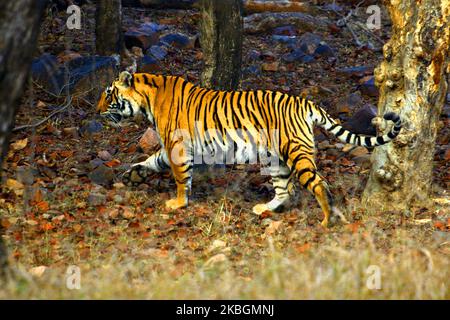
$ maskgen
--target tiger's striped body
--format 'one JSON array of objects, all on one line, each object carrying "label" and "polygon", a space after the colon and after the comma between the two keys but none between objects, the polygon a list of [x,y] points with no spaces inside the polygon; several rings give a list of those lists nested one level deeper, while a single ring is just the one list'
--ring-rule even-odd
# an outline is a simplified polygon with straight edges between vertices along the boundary
[{"label": "tiger's striped body", "polygon": [[[177,184],[177,198],[167,201],[166,205],[173,209],[187,206],[195,154],[206,149],[220,149],[225,152],[236,146],[239,151],[241,145],[256,145],[255,141],[263,140],[267,149],[261,150],[255,147],[251,153],[248,148],[242,148],[245,152],[236,155],[236,161],[247,161],[262,152],[269,151],[270,155],[279,159],[279,165],[269,168],[275,190],[275,197],[270,203],[257,205],[252,209],[257,215],[267,210],[276,210],[282,207],[289,199],[293,178],[298,179],[301,185],[314,194],[325,215],[322,225],[327,225],[333,210],[332,199],[326,184],[318,173],[314,159],[315,154],[313,131],[314,125],[319,125],[336,135],[340,140],[361,146],[372,147],[386,143],[397,136],[401,128],[400,118],[394,113],[385,114],[385,119],[394,121],[395,125],[387,135],[376,137],[366,137],[351,133],[340,126],[321,108],[308,100],[283,93],[266,90],[246,91],[216,91],[198,87],[180,77],[143,74],[130,74],[125,72],[104,93],[97,107],[107,117],[114,121],[141,113],[154,125],[161,139],[162,149],[141,163],[135,164],[131,170],[125,174],[125,183],[141,183],[150,171],[159,172],[171,168]],[[182,137],[176,133],[181,129],[185,133]]]}]

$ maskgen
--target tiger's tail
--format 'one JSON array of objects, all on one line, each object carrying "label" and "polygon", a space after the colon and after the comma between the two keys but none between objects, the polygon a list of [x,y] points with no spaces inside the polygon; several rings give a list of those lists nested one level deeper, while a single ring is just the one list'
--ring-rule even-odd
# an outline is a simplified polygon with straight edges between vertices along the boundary
[{"label": "tiger's tail", "polygon": [[345,129],[340,125],[335,122],[324,110],[321,110],[322,115],[325,115],[323,121],[319,121],[319,125],[323,128],[332,133],[341,141],[359,146],[363,146],[369,148],[382,145],[387,143],[391,141],[397,137],[402,127],[402,122],[400,116],[394,112],[388,112],[384,114],[383,118],[390,121],[394,122],[394,126],[392,128],[387,134],[374,137],[361,135],[353,133]]}]

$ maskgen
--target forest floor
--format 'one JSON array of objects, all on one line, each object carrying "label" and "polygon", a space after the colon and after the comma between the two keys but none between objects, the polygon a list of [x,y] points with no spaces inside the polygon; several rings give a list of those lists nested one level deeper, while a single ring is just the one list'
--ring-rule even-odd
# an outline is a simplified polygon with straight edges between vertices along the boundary
[{"label": "forest floor", "polygon": [[[143,124],[128,123],[119,128],[107,126],[95,113],[95,99],[88,95],[78,94],[67,108],[39,126],[14,132],[5,165],[4,181],[6,186],[0,194],[0,218],[16,277],[0,290],[0,298],[165,299],[450,299],[450,215],[448,194],[449,178],[449,120],[444,111],[436,150],[433,189],[430,205],[405,212],[381,211],[370,215],[359,201],[369,172],[367,162],[356,161],[330,134],[317,130],[319,170],[329,183],[339,206],[351,223],[326,229],[319,226],[322,214],[318,204],[310,194],[298,187],[291,207],[280,213],[266,213],[257,217],[251,210],[254,204],[269,201],[274,193],[267,177],[260,175],[258,166],[232,166],[195,172],[190,207],[169,212],[163,204],[175,191],[174,181],[169,175],[157,177],[137,188],[125,187],[119,179],[128,164],[147,158],[137,143],[147,127]],[[256,65],[259,71],[243,73],[242,89],[269,89],[309,96],[321,104],[334,116],[344,121],[353,115],[357,106],[340,103],[356,92],[364,77],[369,75],[382,58],[381,51],[357,47],[349,31],[332,26],[317,33],[333,49],[337,58],[317,57],[311,63],[285,62],[280,58],[289,51],[284,44],[274,42],[271,32],[245,36],[243,70]],[[50,52],[64,59],[75,53],[85,54],[92,52],[93,32],[92,6],[84,6],[87,16],[83,35],[72,34],[69,54],[63,12],[46,19],[39,42],[40,53]],[[170,26],[168,32],[181,32],[191,37],[197,33],[198,12],[192,11],[163,11],[124,8],[124,24],[126,28],[148,21]],[[160,63],[160,73],[183,75],[197,84],[202,66],[201,49],[194,46],[180,50],[172,48]],[[16,122],[17,126],[43,119],[65,101],[33,85],[24,99]],[[356,78],[342,73],[339,69],[366,65],[371,71]],[[385,42],[389,36],[388,22],[383,18],[384,26],[377,34]],[[362,103],[376,105],[376,96],[361,94]],[[320,11],[333,22],[340,18],[335,13]],[[78,270],[81,280],[79,289],[74,287]],[[342,6],[343,14],[351,8]]]}]

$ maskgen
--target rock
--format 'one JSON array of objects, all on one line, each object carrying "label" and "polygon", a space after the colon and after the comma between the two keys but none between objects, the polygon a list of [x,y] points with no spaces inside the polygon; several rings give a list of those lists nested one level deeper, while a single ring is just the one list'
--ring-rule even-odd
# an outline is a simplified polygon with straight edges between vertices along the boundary
[{"label": "rock", "polygon": [[360,109],[347,121],[342,125],[345,129],[349,130],[354,133],[367,135],[374,136],[376,135],[376,128],[372,125],[372,120],[376,115],[377,112],[375,107],[369,104],[366,104]]},{"label": "rock", "polygon": [[98,158],[96,158],[90,161],[88,166],[89,170],[93,170],[98,167],[102,165],[103,165],[104,161]]},{"label": "rock", "polygon": [[335,70],[339,73],[351,78],[360,78],[366,75],[374,74],[373,73],[373,67],[365,66],[357,66],[355,67],[342,68]]},{"label": "rock", "polygon": [[176,33],[172,34],[168,34],[162,37],[161,36],[160,42],[172,46],[176,47],[180,49],[185,48],[192,46],[193,48],[193,45],[189,37],[181,33]]},{"label": "rock", "polygon": [[113,57],[95,56],[87,56],[71,59],[63,64],[59,64],[56,57],[48,54],[45,54],[34,60],[31,68],[31,72],[33,79],[50,92],[57,95],[64,94],[67,89],[71,94],[75,91],[79,92],[92,90],[92,83],[95,83],[102,87],[108,83],[113,79],[116,69],[116,61]]},{"label": "rock", "polygon": [[244,75],[255,75],[253,76],[261,75],[261,67],[257,65],[253,65],[244,69],[243,72]]},{"label": "rock", "polygon": [[167,50],[163,47],[156,45],[152,45],[147,52],[147,56],[148,55],[156,59],[157,60],[163,60],[167,55]]},{"label": "rock", "polygon": [[276,61],[278,57],[273,52],[269,51],[266,51],[261,54],[261,59],[267,62],[272,62]]},{"label": "rock", "polygon": [[31,67],[31,72],[33,79],[44,87],[44,88],[53,93],[59,93],[62,86],[63,80],[63,74],[59,66],[56,56],[46,53],[40,57],[33,60]]},{"label": "rock", "polygon": [[331,156],[335,156],[336,157],[340,155],[340,152],[336,149],[330,149],[332,148],[326,150],[327,155]]},{"label": "rock", "polygon": [[334,3],[326,4],[321,8],[328,11],[334,11],[339,12],[343,10],[343,8],[337,4],[333,2]]},{"label": "rock", "polygon": [[360,146],[357,146],[349,152],[349,155],[353,158],[362,156],[368,154],[368,150],[364,147]]},{"label": "rock", "polygon": [[355,162],[355,164],[364,169],[370,168],[371,164],[371,154],[367,154],[356,157],[355,157],[351,160]]},{"label": "rock", "polygon": [[106,197],[104,194],[96,193],[90,193],[88,197],[88,202],[90,206],[97,206],[102,205],[106,203]]},{"label": "rock", "polygon": [[159,137],[157,133],[154,129],[150,128],[148,128],[143,135],[139,141],[138,146],[145,152],[143,153],[151,154],[156,151],[159,147],[160,145],[160,141]]},{"label": "rock", "polygon": [[330,46],[323,42],[321,42],[314,52],[315,57],[316,56],[318,55],[326,57],[335,57],[335,53],[333,49]]},{"label": "rock", "polygon": [[141,25],[138,30],[151,34],[163,31],[168,29],[169,28],[165,25],[155,23],[151,22],[146,22]]},{"label": "rock", "polygon": [[293,45],[297,43],[297,37],[295,36],[277,35],[273,35],[272,38],[275,42],[279,42],[281,43]]},{"label": "rock", "polygon": [[107,151],[105,150],[101,150],[103,151],[99,151],[97,156],[102,160],[107,161],[111,161],[113,158],[111,154]]},{"label": "rock", "polygon": [[152,57],[148,56],[145,56],[138,60],[138,66],[137,68],[138,72],[150,73],[154,73],[161,70],[157,60]]},{"label": "rock", "polygon": [[289,63],[293,62],[310,63],[314,61],[314,57],[311,56],[306,54],[301,50],[300,49],[296,49],[291,52],[292,53],[285,54],[282,58],[282,60]]},{"label": "rock", "polygon": [[352,110],[358,109],[362,107],[363,103],[363,101],[361,96],[358,91],[357,93],[353,93],[346,97],[339,100],[336,104],[336,112],[341,113],[348,113]]},{"label": "rock", "polygon": [[321,44],[322,40],[321,37],[313,33],[307,32],[306,31],[299,39],[299,48],[305,53],[309,55],[314,55],[316,50]]},{"label": "rock", "polygon": [[260,60],[262,55],[261,54],[259,51],[255,50],[251,50],[248,54],[247,56],[247,60],[252,62],[258,60]]},{"label": "rock", "polygon": [[323,140],[325,141],[321,141],[318,145],[318,149],[323,150],[329,149],[333,149],[336,148],[335,145],[329,144],[331,143],[327,140]]},{"label": "rock", "polygon": [[125,32],[124,37],[124,43],[127,48],[138,47],[142,48],[144,52],[153,45],[157,44],[159,40],[159,34],[156,32],[147,32],[144,30],[136,29],[132,29]]},{"label": "rock", "polygon": [[294,26],[290,25],[286,25],[288,26],[284,26],[276,27],[274,30],[274,35],[292,36],[296,36],[297,34],[297,30]]},{"label": "rock", "polygon": [[276,62],[267,63],[263,63],[262,66],[262,70],[265,71],[274,72],[278,71],[279,67],[279,63],[275,61]]},{"label": "rock", "polygon": [[71,137],[75,139],[77,139],[79,138],[78,131],[79,133],[79,128],[77,127],[67,127],[62,129],[63,135]]},{"label": "rock", "polygon": [[364,81],[359,85],[357,89],[361,91],[361,93],[367,96],[374,97],[378,97],[379,93],[378,89],[375,85],[374,77],[372,76],[371,76],[366,79],[367,78],[363,78]]},{"label": "rock", "polygon": [[38,173],[38,171],[34,168],[30,166],[21,166],[17,168],[17,180],[23,184],[29,186],[33,184],[35,179],[35,177]]},{"label": "rock", "polygon": [[58,54],[57,58],[59,63],[63,63],[67,62],[76,58],[81,58],[82,56],[80,53],[68,50],[65,50],[65,51],[59,54]]},{"label": "rock", "polygon": [[79,130],[80,134],[84,135],[87,134],[91,134],[100,132],[103,128],[103,124],[95,120],[91,120],[82,126]]},{"label": "rock", "polygon": [[85,57],[74,59],[68,62],[65,67],[68,71],[69,75],[68,80],[70,90],[76,92],[85,92],[92,91],[93,85],[94,84],[103,90],[106,85],[110,83],[115,76],[117,69],[117,61],[114,57],[92,56],[85,56]]},{"label": "rock", "polygon": [[114,179],[114,176],[113,169],[105,166],[104,165],[100,165],[95,169],[88,175],[89,178],[93,183],[105,186],[107,186],[111,185]]}]

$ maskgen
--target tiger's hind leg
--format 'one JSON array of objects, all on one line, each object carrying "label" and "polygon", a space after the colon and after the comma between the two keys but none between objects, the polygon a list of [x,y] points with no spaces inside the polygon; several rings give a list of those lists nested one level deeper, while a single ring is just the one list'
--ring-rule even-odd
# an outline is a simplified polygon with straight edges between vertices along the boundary
[{"label": "tiger's hind leg", "polygon": [[272,176],[272,183],[274,187],[275,191],[275,195],[273,199],[269,202],[264,204],[258,204],[253,207],[253,212],[258,215],[262,214],[265,211],[278,211],[283,208],[288,201],[290,197],[293,193],[293,182],[291,179],[291,171],[289,167],[284,163],[280,162],[279,166],[272,168],[267,168]]},{"label": "tiger's hind leg", "polygon": [[133,164],[131,168],[123,174],[122,180],[125,185],[132,186],[137,186],[140,184],[144,183],[147,178],[153,173],[157,173],[167,171],[170,167],[166,151],[163,149],[161,149],[155,153],[148,158],[144,161],[139,163]]},{"label": "tiger's hind leg", "polygon": [[170,166],[176,182],[177,188],[177,197],[173,199],[168,200],[165,204],[168,209],[174,210],[180,208],[186,207],[188,204],[188,197],[191,191],[192,176],[193,170],[193,159],[190,155],[190,152],[183,147],[183,149],[178,155],[178,152],[171,152],[172,155],[169,159]]},{"label": "tiger's hind leg", "polygon": [[320,206],[324,214],[324,218],[320,225],[326,227],[335,223],[337,219],[341,219],[343,222],[347,222],[345,218],[339,210],[333,206],[333,198],[328,186],[321,176],[318,173],[314,161],[311,156],[300,155],[291,158],[292,162],[295,167],[293,169],[302,186],[304,187],[314,195]]}]

